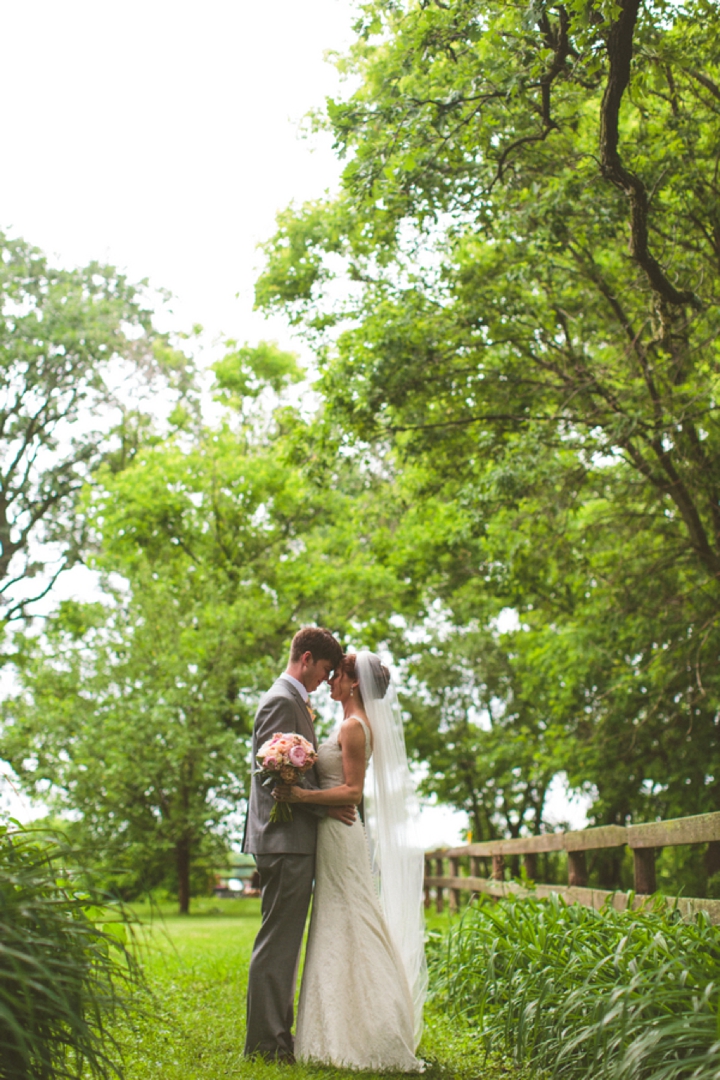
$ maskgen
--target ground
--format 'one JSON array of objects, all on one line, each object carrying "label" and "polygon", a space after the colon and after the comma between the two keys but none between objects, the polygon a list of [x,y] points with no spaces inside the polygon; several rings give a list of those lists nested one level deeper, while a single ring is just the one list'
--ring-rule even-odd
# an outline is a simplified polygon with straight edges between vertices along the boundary
[{"label": "ground", "polygon": [[[183,918],[157,909],[152,917],[148,908],[137,909],[145,924],[142,934],[144,962],[152,995],[134,1017],[132,1028],[122,1025],[116,1032],[125,1052],[127,1080],[274,1080],[346,1080],[359,1075],[348,1071],[247,1062],[242,1056],[245,1022],[245,998],[248,964],[254,937],[259,924],[259,901],[252,899],[195,902],[195,913]],[[419,1054],[427,1063],[426,1080],[528,1080],[527,1074],[501,1059],[486,1060],[475,1032],[428,1005],[426,1027]],[[363,1080],[371,1080],[375,1074],[363,1073]]]}]

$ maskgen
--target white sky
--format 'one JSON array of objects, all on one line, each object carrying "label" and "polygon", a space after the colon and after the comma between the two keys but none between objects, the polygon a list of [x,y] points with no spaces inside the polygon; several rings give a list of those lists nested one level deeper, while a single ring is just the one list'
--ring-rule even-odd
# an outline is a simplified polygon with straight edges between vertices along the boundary
[{"label": "white sky", "polygon": [[252,286],[260,258],[255,246],[273,233],[275,213],[290,202],[317,197],[335,183],[339,169],[327,138],[313,138],[313,146],[298,136],[301,118],[341,86],[335,68],[324,60],[325,50],[342,50],[352,39],[353,4],[348,0],[206,0],[201,4],[178,0],[123,0],[0,0],[3,165],[0,171],[0,227],[34,243],[66,264],[82,264],[99,257],[174,293],[175,328],[183,330],[200,321],[208,331],[250,340],[287,334],[279,321],[269,329],[252,308]]},{"label": "white sky", "polygon": [[[176,0],[0,0],[2,148],[0,175],[0,228],[37,245],[63,265],[80,265],[95,259],[116,264],[134,280],[148,277],[152,285],[174,294],[172,328],[185,331],[198,321],[212,338],[223,335],[253,342],[267,336],[291,347],[292,337],[280,319],[268,323],[252,310],[253,284],[261,260],[256,244],[273,234],[275,213],[291,202],[315,198],[334,186],[340,170],[327,137],[306,141],[299,136],[300,119],[341,87],[335,68],[324,60],[326,50],[343,50],[352,39],[352,0],[204,0],[203,4]],[[466,819],[444,807],[426,812],[427,846],[458,841]],[[27,818],[31,807],[5,789],[5,805]]]}]

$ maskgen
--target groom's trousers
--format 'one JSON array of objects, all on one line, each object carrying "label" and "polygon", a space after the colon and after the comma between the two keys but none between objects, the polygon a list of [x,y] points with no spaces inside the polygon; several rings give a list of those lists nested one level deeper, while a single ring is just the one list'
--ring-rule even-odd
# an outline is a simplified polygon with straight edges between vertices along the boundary
[{"label": "groom's trousers", "polygon": [[256,854],[256,862],[260,876],[262,921],[254,946],[250,965],[247,1001],[247,1030],[245,1055],[259,1054],[268,1058],[284,1057],[293,1053],[293,1039],[291,1033],[293,1021],[293,1006],[300,951],[313,885],[315,858],[314,854]]}]

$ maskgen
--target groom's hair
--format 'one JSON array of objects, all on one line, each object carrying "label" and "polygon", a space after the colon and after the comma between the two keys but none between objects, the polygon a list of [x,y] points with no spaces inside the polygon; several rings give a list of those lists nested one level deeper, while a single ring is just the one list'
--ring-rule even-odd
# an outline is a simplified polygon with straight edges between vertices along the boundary
[{"label": "groom's hair", "polygon": [[329,630],[320,627],[306,626],[296,633],[292,641],[290,653],[290,662],[297,662],[303,654],[310,651],[315,661],[323,659],[330,661],[334,669],[339,665],[343,657],[343,650],[339,643]]}]

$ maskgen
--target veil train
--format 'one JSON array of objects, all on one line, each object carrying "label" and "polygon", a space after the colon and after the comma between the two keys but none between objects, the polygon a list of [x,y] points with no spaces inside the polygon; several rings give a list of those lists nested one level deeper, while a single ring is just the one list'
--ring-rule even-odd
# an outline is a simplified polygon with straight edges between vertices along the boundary
[{"label": "veil train", "polygon": [[365,825],[370,847],[373,873],[390,935],[404,966],[413,1001],[416,1047],[422,1032],[422,1017],[428,982],[424,946],[423,890],[424,876],[424,854],[419,825],[419,805],[406,754],[401,711],[396,690],[389,673],[376,654],[368,651],[357,652],[356,663],[360,692],[372,728],[373,748],[365,791]]}]

